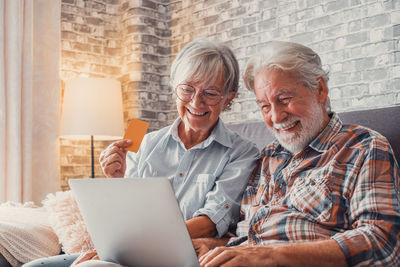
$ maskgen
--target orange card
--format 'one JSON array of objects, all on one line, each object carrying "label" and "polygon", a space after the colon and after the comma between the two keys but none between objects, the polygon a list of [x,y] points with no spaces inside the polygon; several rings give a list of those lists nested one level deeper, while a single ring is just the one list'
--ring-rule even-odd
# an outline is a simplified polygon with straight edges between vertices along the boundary
[{"label": "orange card", "polygon": [[138,150],[149,125],[149,123],[145,121],[143,121],[136,119],[131,119],[129,123],[128,127],[123,138],[124,139],[128,139],[132,141],[132,145],[124,149],[134,152],[135,154]]}]

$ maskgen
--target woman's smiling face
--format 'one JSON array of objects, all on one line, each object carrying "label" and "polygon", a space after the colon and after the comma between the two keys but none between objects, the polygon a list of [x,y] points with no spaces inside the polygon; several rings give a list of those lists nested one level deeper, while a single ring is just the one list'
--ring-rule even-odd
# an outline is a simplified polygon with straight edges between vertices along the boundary
[{"label": "woman's smiling face", "polygon": [[[184,125],[184,129],[204,133],[210,133],[212,129],[217,122],[220,114],[234,97],[236,93],[232,93],[228,96],[224,88],[224,79],[223,75],[219,75],[219,77],[213,82],[205,84],[198,82],[194,83],[189,81],[184,82],[195,88],[195,94],[190,102],[185,102],[177,98],[176,102],[179,115]],[[219,102],[215,105],[210,106],[205,103],[202,94],[203,90],[206,90],[211,89],[219,92],[223,96]]]}]

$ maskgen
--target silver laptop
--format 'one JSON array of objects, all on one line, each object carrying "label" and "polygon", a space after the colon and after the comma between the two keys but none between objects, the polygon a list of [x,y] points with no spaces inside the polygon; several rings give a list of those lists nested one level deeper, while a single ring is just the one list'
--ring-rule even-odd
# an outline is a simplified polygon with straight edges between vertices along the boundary
[{"label": "silver laptop", "polygon": [[171,266],[175,267],[186,266],[200,266],[183,218],[169,180],[165,178],[148,178],[144,179],[126,178],[113,178],[87,179],[70,179],[69,184],[77,202],[95,247],[101,260],[117,263],[126,266]]}]

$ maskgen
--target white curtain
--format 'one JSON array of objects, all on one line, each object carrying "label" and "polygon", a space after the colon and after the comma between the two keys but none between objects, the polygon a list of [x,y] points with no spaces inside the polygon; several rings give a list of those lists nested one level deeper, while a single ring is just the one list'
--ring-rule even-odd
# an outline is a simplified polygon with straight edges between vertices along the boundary
[{"label": "white curtain", "polygon": [[32,200],[39,203],[47,193],[56,191],[59,187],[57,138],[59,115],[59,84],[60,18],[61,8],[59,0],[0,0],[0,164],[0,202],[9,201],[23,202]]}]

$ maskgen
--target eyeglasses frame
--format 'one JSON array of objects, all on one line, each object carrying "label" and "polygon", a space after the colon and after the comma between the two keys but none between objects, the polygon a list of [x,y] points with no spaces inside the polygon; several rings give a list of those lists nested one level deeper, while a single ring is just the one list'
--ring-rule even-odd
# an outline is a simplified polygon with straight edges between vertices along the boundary
[{"label": "eyeglasses frame", "polygon": [[[195,87],[189,84],[188,84],[182,83],[184,84],[179,84],[175,87],[174,91],[178,99],[184,102],[186,102],[188,103],[192,101],[195,96],[197,91]],[[180,98],[177,92],[178,87],[183,85],[186,86],[188,86],[194,89],[194,92],[190,100],[191,101],[186,101]],[[200,93],[201,98],[203,102],[209,106],[215,106],[219,104],[221,99],[222,99],[226,96],[225,94],[221,94],[218,102],[214,104],[210,104],[206,103],[205,99],[203,97],[204,88]]]}]

